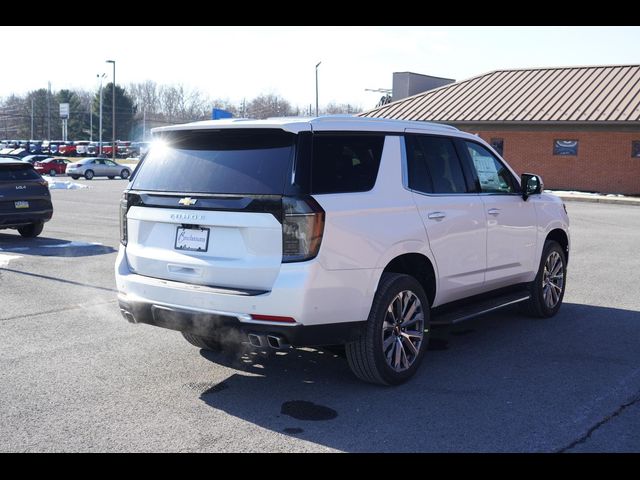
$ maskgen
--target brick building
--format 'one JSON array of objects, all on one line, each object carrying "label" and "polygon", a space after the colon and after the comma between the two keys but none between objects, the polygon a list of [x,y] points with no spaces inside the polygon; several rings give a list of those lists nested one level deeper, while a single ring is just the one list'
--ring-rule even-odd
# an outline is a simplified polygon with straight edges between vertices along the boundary
[{"label": "brick building", "polygon": [[634,194],[640,194],[640,65],[608,66],[499,70],[423,92],[363,113],[362,116],[442,122],[479,135],[501,153],[518,173],[531,172],[541,174],[547,188]]}]

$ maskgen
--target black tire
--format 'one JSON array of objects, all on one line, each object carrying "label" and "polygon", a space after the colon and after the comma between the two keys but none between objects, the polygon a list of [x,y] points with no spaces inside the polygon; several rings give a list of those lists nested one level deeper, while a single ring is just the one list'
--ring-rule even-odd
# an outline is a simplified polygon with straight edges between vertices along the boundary
[{"label": "black tire", "polygon": [[50,176],[56,176],[56,171],[53,169],[51,169],[49,173]]},{"label": "black tire", "polygon": [[[346,355],[350,368],[357,377],[366,382],[384,385],[395,385],[403,383],[413,376],[417,370],[427,349],[430,330],[430,312],[428,299],[421,285],[415,278],[408,275],[393,273],[384,273],[381,278],[366,325],[357,340],[346,344]],[[420,302],[419,308],[422,312],[423,326],[422,324],[423,335],[411,364],[405,370],[397,371],[388,364],[384,354],[383,339],[383,325],[387,316],[387,311],[401,292],[411,292]],[[391,353],[395,347],[395,340],[390,343]],[[404,344],[399,340],[404,352]],[[390,334],[387,340],[392,339]]]},{"label": "black tire", "polygon": [[108,179],[113,179],[116,177],[114,176],[108,176]]},{"label": "black tire", "polygon": [[75,175],[71,175],[71,178],[75,180],[79,179],[79,176]]},{"label": "black tire", "polygon": [[[548,318],[554,316],[561,307],[566,285],[566,279],[567,269],[565,253],[561,245],[554,241],[549,240],[545,242],[542,254],[537,275],[534,281],[529,285],[530,299],[522,304],[524,312],[531,316],[542,318]],[[545,299],[545,284],[551,283],[548,278],[549,276],[545,271],[545,265],[553,258],[558,258],[562,263],[558,274],[561,273],[562,283],[557,299],[551,296],[551,306]],[[558,286],[550,285],[546,288],[557,292]],[[559,280],[555,277],[555,281]]]},{"label": "black tire", "polygon": [[18,228],[18,231],[22,237],[29,238],[34,238],[38,236],[43,230],[44,222],[37,222],[39,223],[34,223]]},{"label": "black tire", "polygon": [[129,175],[129,171],[125,169],[123,169],[120,175],[122,179],[128,179]]},{"label": "black tire", "polygon": [[86,170],[84,174],[85,179],[90,180],[95,176],[94,172],[91,170]]},{"label": "black tire", "polygon": [[212,338],[200,336],[185,332],[181,332],[184,338],[191,344],[199,348],[215,352],[219,352],[223,350],[222,344]]}]

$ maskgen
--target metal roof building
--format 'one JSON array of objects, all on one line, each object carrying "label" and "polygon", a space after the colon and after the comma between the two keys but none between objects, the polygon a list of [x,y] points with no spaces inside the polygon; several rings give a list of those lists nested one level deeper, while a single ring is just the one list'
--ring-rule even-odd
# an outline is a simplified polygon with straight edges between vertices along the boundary
[{"label": "metal roof building", "polygon": [[640,65],[621,65],[605,67],[538,68],[523,70],[498,70],[409,97],[367,112],[363,116],[447,122],[640,122]]},{"label": "metal roof building", "polygon": [[365,112],[361,116],[448,123],[480,136],[492,144],[518,172],[530,171],[541,174],[548,188],[636,194],[640,194],[640,65],[616,65],[612,66],[594,66],[498,70],[420,93]]}]

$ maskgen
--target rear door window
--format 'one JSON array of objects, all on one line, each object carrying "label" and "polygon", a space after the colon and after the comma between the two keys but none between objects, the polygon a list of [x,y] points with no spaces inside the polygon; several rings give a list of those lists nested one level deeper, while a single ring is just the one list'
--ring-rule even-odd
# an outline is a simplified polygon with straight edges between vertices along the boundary
[{"label": "rear door window", "polygon": [[461,163],[452,140],[444,137],[421,135],[406,135],[409,188],[425,193],[448,194],[468,193]]},{"label": "rear door window", "polygon": [[381,135],[359,134],[314,134],[313,143],[311,182],[311,189],[313,194],[317,194],[370,191],[375,183],[380,163],[385,136]]},{"label": "rear door window", "polygon": [[279,129],[223,129],[215,130],[171,131],[162,133],[158,143],[152,146],[144,160],[138,167],[132,188],[140,190],[171,192],[239,194],[282,194],[290,171],[296,135]]}]

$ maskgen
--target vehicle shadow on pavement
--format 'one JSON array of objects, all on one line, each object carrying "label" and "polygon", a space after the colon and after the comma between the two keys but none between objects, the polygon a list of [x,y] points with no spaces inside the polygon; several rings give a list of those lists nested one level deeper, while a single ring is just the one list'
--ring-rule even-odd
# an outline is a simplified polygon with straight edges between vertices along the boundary
[{"label": "vehicle shadow on pavement", "polygon": [[117,252],[113,247],[97,243],[79,241],[65,240],[40,236],[36,238],[23,238],[17,235],[5,234],[0,234],[0,253],[14,253],[18,255],[65,257],[83,257],[101,255]]},{"label": "vehicle shadow on pavement", "polygon": [[[395,387],[384,387],[362,383],[352,375],[346,361],[333,353],[311,349],[296,349],[283,353],[216,354],[202,350],[201,355],[210,361],[237,370],[222,382],[200,382],[194,390],[207,405],[264,428],[335,449],[354,452],[375,451],[561,451],[581,437],[620,401],[640,389],[639,353],[636,342],[640,335],[640,311],[565,303],[555,318],[535,319],[524,316],[515,306],[453,326],[435,330],[425,360],[416,376],[408,383]],[[291,449],[296,450],[300,444],[291,441]]]}]

